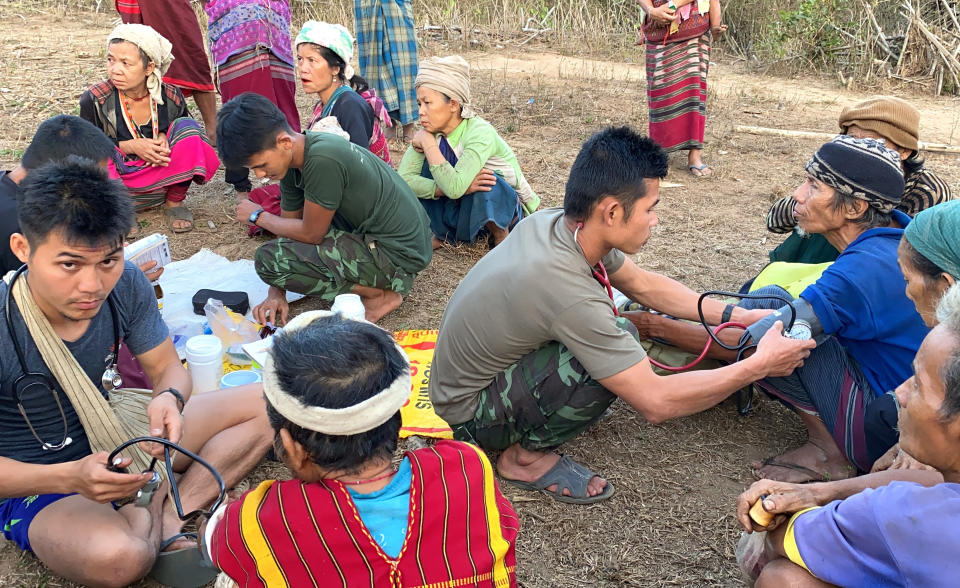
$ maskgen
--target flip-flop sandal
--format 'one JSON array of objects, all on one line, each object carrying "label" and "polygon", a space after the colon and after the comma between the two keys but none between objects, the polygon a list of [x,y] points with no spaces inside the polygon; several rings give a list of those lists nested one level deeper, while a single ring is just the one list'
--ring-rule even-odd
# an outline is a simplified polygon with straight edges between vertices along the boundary
[{"label": "flip-flop sandal", "polygon": [[[165,207],[165,217],[166,215],[168,225],[174,233],[184,233],[193,230],[194,226],[194,218],[191,211],[181,204],[181,206],[171,207]],[[186,227],[174,228],[174,221],[178,220],[182,221],[186,221],[190,224]]]},{"label": "flip-flop sandal", "polygon": [[159,553],[149,575],[153,580],[172,588],[199,588],[214,580],[220,571],[205,561],[198,546],[194,546],[170,551],[163,551],[176,541],[185,538],[196,540],[196,533],[188,532],[174,535],[161,544]]},{"label": "flip-flop sandal", "polygon": [[[698,165],[688,165],[688,169],[691,175],[696,178],[700,178],[709,177],[712,173],[712,169],[707,164],[702,164]],[[711,169],[711,173],[709,174],[704,171],[708,169]],[[700,174],[695,173],[694,170],[699,171]]]},{"label": "flip-flop sandal", "polygon": [[[810,476],[810,479],[800,482],[790,482],[793,483],[820,482],[830,481],[830,477],[825,475],[821,472],[793,463],[781,461],[774,457],[770,457],[762,461],[763,467],[769,466],[792,470],[804,473]],[[753,474],[757,480],[764,479],[760,474],[760,469],[754,469]]]},{"label": "flip-flop sandal", "polygon": [[[565,455],[561,455],[560,460],[547,472],[536,481],[530,482],[503,478],[503,482],[525,490],[536,491],[550,496],[560,502],[575,504],[592,504],[603,501],[611,497],[615,490],[612,483],[608,481],[602,493],[595,496],[587,496],[587,487],[589,482],[596,474],[588,468],[574,461]],[[554,484],[558,485],[556,491],[549,491],[545,489]],[[570,492],[570,496],[562,494],[565,489]]]}]

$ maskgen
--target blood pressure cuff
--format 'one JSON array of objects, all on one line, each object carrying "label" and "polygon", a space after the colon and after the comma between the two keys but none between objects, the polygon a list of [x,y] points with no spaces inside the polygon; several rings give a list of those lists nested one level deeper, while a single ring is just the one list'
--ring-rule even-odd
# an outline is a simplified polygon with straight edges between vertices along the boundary
[{"label": "blood pressure cuff", "polygon": [[819,345],[827,338],[822,325],[809,302],[801,298],[797,298],[788,305],[784,306],[750,326],[747,329],[753,344],[757,344],[763,336],[776,321],[782,321],[786,336],[786,331],[795,315],[795,321],[804,323],[810,327],[811,336]]}]

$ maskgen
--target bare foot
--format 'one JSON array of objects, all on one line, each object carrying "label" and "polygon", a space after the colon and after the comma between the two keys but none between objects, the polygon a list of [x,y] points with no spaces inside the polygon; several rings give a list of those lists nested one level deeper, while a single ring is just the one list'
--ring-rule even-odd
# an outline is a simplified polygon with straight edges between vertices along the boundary
[{"label": "bare foot", "polygon": [[432,246],[433,250],[436,250],[444,246],[445,244],[446,243],[435,236],[433,236],[432,239]]},{"label": "bare foot", "polygon": [[[403,296],[395,291],[385,290],[376,290],[378,294],[367,295],[367,291],[363,293],[357,292],[361,296],[361,300],[366,310],[365,317],[367,321],[375,323],[392,311],[399,307],[403,300]],[[368,290],[375,290],[372,288]]]},{"label": "bare foot", "polygon": [[809,441],[802,446],[788,451],[781,455],[762,462],[754,462],[752,466],[758,479],[767,479],[791,483],[802,483],[812,481],[828,481],[846,479],[855,475],[855,469],[839,451],[827,453],[823,449]]},{"label": "bare foot", "polygon": [[[523,449],[518,443],[511,446],[502,452],[497,462],[497,471],[503,478],[527,482],[534,482],[548,472],[561,459],[558,454],[550,452],[536,452]],[[589,496],[596,496],[602,494],[608,482],[600,476],[595,476],[587,483],[587,492]],[[554,484],[546,488],[547,492],[556,492],[558,486]],[[563,495],[570,496],[569,489],[564,489]]]},{"label": "bare foot", "polygon": [[503,242],[509,234],[509,230],[497,226],[494,222],[490,221],[485,225],[490,234],[489,242],[491,249]]},{"label": "bare foot", "polygon": [[691,149],[688,153],[688,168],[691,174],[696,177],[704,177],[712,175],[712,169],[703,163],[701,149]]}]

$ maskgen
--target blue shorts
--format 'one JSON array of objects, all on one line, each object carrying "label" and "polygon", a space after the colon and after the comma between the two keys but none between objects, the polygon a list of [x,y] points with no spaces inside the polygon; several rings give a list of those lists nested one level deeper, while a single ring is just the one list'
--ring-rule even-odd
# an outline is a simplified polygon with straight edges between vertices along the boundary
[{"label": "blue shorts", "polygon": [[5,538],[12,541],[25,551],[32,551],[29,540],[28,532],[30,524],[34,518],[42,509],[59,500],[75,494],[47,494],[10,498],[0,501],[0,525]]}]

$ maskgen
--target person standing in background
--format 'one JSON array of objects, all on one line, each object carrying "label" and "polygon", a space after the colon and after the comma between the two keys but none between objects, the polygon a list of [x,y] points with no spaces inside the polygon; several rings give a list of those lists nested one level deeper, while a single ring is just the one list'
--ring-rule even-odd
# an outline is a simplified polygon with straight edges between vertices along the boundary
[{"label": "person standing in background", "polygon": [[[208,19],[208,36],[217,85],[224,103],[245,92],[254,92],[268,98],[283,112],[291,129],[300,132],[300,120],[295,98],[296,90],[294,60],[290,38],[291,13],[288,0],[202,0]],[[225,181],[233,186],[239,197],[246,197],[252,188],[247,168],[226,168]]]},{"label": "person standing in background", "polygon": [[411,0],[355,0],[355,27],[358,52],[358,65],[360,74],[378,94],[385,104],[390,116],[402,124],[402,136],[405,142],[412,140],[414,123],[418,120],[418,107],[414,84],[418,69],[417,45]]}]

